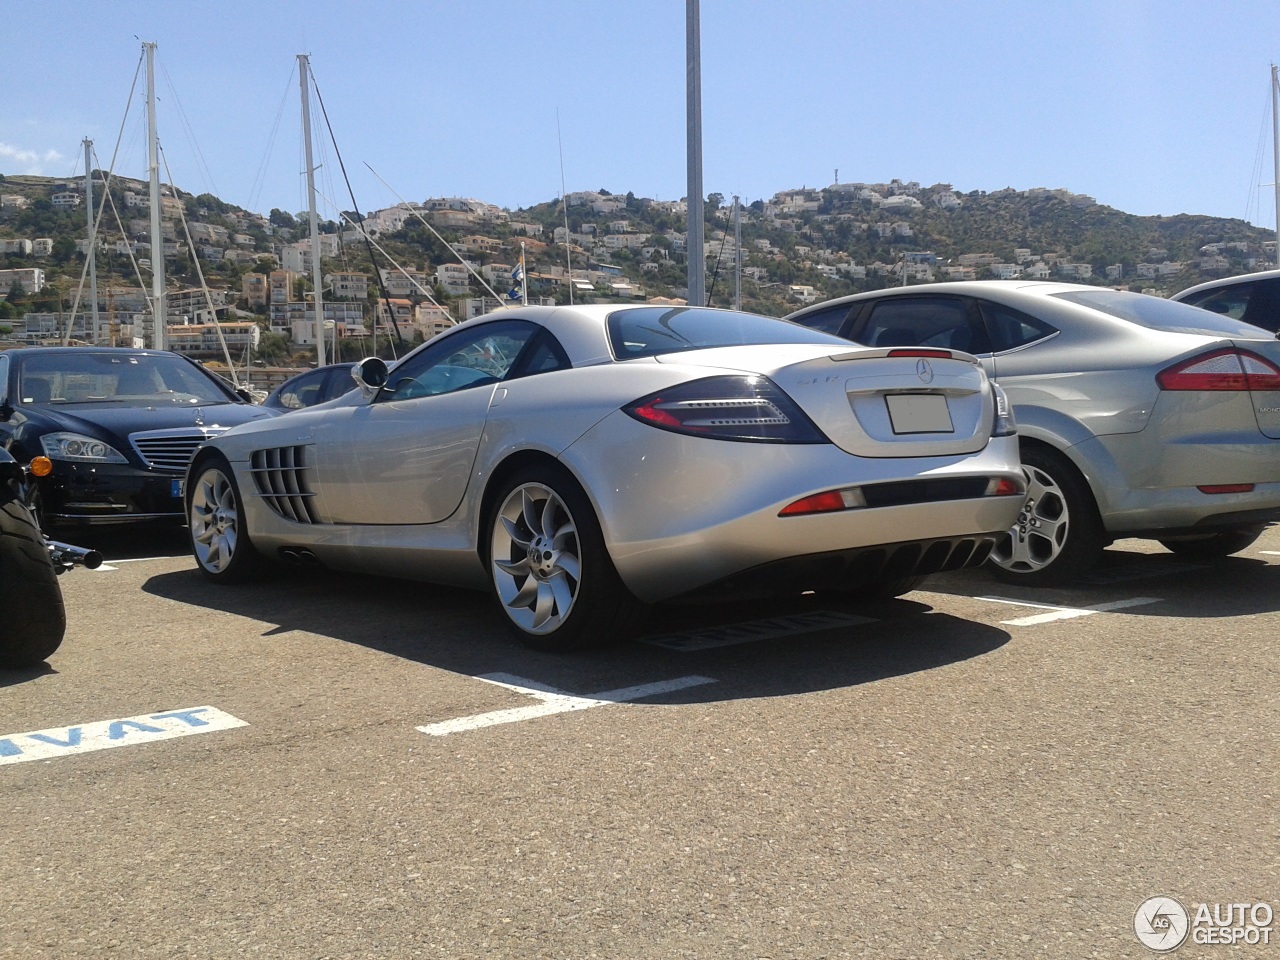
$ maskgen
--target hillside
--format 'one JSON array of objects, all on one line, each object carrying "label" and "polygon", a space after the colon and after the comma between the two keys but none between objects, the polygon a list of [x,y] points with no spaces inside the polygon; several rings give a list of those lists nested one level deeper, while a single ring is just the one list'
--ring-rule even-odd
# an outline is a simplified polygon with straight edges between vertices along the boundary
[{"label": "hillside", "polygon": [[[1273,233],[1239,220],[1202,216],[1138,217],[1059,189],[958,193],[945,183],[927,187],[895,181],[889,184],[839,184],[823,189],[790,190],[751,204],[741,212],[744,308],[781,316],[803,302],[907,282],[1006,275],[1039,276],[1129,287],[1168,295],[1201,280],[1264,268],[1274,257]],[[475,265],[514,263],[524,242],[531,295],[567,300],[564,231],[566,209],[559,199],[508,212],[476,201],[431,201],[376,237],[385,254],[372,249],[345,224],[326,222],[321,231],[342,237],[337,256],[324,261],[324,272],[368,272],[389,267],[387,255],[407,269],[433,275],[438,266],[457,260],[418,218],[427,217],[449,245],[461,244]],[[569,194],[567,213],[574,273],[593,286],[577,293],[578,300],[621,296],[683,297],[686,277],[683,204],[596,191]],[[81,182],[26,176],[5,176],[0,189],[0,270],[37,266],[45,270],[46,290],[23,297],[16,289],[1,290],[0,320],[30,311],[69,309],[82,273],[86,215],[82,206],[56,206],[55,197],[83,190]],[[179,193],[183,215],[202,239],[194,241],[208,285],[227,289],[229,303],[239,300],[243,274],[270,271],[287,245],[305,237],[305,218],[276,209],[265,216],[230,205],[209,194]],[[146,183],[115,178],[100,240],[99,285],[139,288],[139,274],[129,255],[148,256]],[[712,303],[728,306],[733,291],[733,228],[726,198],[712,193],[707,204],[707,284]],[[178,253],[165,259],[171,287],[193,286],[198,277],[176,204],[166,201],[165,233]],[[432,294],[443,303],[481,294],[473,280],[472,289],[449,292],[436,283]],[[28,254],[21,240],[45,240]]]}]

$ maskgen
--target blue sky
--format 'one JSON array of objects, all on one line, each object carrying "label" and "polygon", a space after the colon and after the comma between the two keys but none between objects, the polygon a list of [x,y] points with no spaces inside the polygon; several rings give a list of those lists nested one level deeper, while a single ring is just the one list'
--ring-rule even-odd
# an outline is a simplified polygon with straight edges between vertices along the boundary
[{"label": "blue sky", "polygon": [[[468,196],[515,208],[556,198],[564,185],[676,200],[685,192],[685,0],[420,0],[416,2],[51,0],[38,5],[2,0],[5,82],[0,85],[0,172],[65,176],[83,170],[80,140],[91,136],[101,165],[107,167],[126,109],[143,39],[157,42],[158,128],[173,180],[186,191],[209,192],[251,210],[304,210],[296,54],[307,52],[359,205],[365,211],[432,196]],[[1280,6],[1251,0],[1075,0],[1068,2],[829,0],[702,0],[704,188],[751,201],[788,188],[854,181],[950,182],[958,191],[1061,186],[1136,215],[1201,213],[1274,225],[1269,65],[1280,58]],[[125,124],[117,173],[146,177],[141,79]],[[345,209],[350,208],[332,149],[325,146],[319,189]]]}]

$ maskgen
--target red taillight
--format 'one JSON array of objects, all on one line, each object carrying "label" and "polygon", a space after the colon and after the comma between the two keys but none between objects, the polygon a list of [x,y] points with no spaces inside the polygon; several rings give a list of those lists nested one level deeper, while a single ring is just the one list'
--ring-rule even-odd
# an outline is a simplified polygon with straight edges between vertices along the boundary
[{"label": "red taillight", "polygon": [[942,359],[953,359],[953,355],[949,350],[935,349],[906,348],[908,349],[894,349],[889,351],[887,357],[927,358]]},{"label": "red taillight", "polygon": [[1250,483],[1235,484],[1201,485],[1196,488],[1201,492],[1207,494],[1219,494],[1248,493],[1254,491],[1255,485]]},{"label": "red taillight", "polygon": [[1157,373],[1156,380],[1161,389],[1173,391],[1269,391],[1280,390],[1280,368],[1258,354],[1233,348],[1226,348],[1198,356]]},{"label": "red taillight", "polygon": [[827,491],[800,499],[788,505],[780,512],[779,516],[789,516],[840,511],[846,509],[845,499],[839,491]]}]

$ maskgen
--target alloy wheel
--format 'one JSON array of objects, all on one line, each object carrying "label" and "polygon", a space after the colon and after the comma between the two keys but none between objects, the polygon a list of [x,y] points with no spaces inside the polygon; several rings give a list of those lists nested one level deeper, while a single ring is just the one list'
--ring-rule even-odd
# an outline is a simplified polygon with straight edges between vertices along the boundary
[{"label": "alloy wheel", "polygon": [[997,544],[991,555],[992,562],[1012,573],[1033,573],[1049,567],[1060,555],[1065,548],[1070,531],[1070,517],[1065,493],[1052,476],[1038,467],[1023,466],[1028,482],[1027,498],[1013,527]]},{"label": "alloy wheel", "polygon": [[198,562],[208,571],[218,573],[225,571],[234,559],[240,534],[240,520],[236,492],[230,480],[220,469],[209,469],[201,475],[191,496],[189,512],[189,523],[194,552]]},{"label": "alloy wheel", "polygon": [[551,634],[563,625],[573,610],[581,583],[581,550],[576,524],[562,498],[546,484],[529,482],[512,489],[499,509],[491,533],[491,572],[498,596],[508,617],[523,631],[537,635]]}]

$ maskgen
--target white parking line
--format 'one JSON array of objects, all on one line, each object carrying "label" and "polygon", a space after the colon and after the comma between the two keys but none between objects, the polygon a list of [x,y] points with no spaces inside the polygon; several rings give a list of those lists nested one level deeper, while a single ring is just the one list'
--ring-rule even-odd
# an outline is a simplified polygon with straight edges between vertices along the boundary
[{"label": "white parking line", "polygon": [[618,703],[624,703],[691,687],[717,682],[711,678],[700,676],[691,676],[582,696],[570,694],[524,678],[503,673],[496,673],[476,678],[532,697],[541,702],[532,705],[495,711],[416,727],[418,731],[434,736],[441,736],[560,713],[583,710]]},{"label": "white parking line", "polygon": [[1262,550],[1264,551],[1259,551],[1262,555],[1280,556],[1280,551]]},{"label": "white parking line", "polygon": [[158,560],[173,559],[174,557],[160,556],[162,557],[132,558],[105,561],[91,572],[110,572],[118,569],[114,564],[141,562],[149,562]]},{"label": "white parking line", "polygon": [[246,726],[246,722],[210,706],[204,706],[119,719],[91,722],[73,726],[0,736],[0,765],[52,758],[150,742]]},{"label": "white parking line", "polygon": [[1053,612],[999,622],[1004,625],[1027,626],[1080,617],[1154,603],[1160,602],[1159,598],[1140,597],[1077,608],[1034,603],[999,597],[985,596],[974,598],[985,601],[1048,610]]}]

